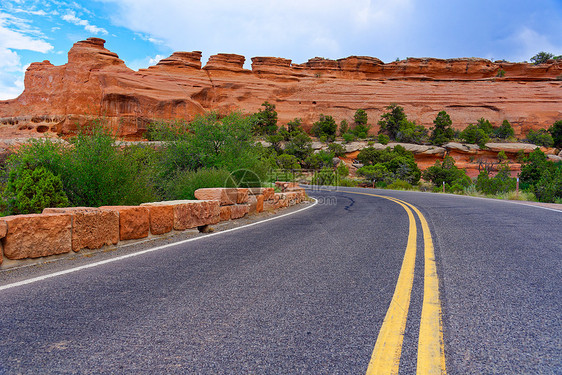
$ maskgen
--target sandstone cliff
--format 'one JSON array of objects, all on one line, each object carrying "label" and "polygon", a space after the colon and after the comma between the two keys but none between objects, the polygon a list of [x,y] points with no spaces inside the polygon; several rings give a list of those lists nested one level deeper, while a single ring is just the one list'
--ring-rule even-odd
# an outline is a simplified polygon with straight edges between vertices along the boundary
[{"label": "sandstone cliff", "polygon": [[154,119],[192,118],[211,109],[223,113],[235,110],[253,114],[266,99],[276,105],[281,124],[297,117],[302,118],[305,127],[310,127],[321,113],[334,116],[336,120],[351,119],[356,109],[363,108],[368,112],[370,123],[375,124],[389,103],[398,103],[404,107],[409,118],[430,128],[438,111],[445,110],[451,115],[455,128],[461,129],[483,116],[498,125],[506,118],[512,123],[517,136],[525,135],[530,129],[546,128],[562,117],[562,60],[539,65],[470,58],[444,60],[428,58],[412,58],[386,64],[377,58],[354,56],[337,60],[314,58],[303,64],[294,64],[291,60],[272,57],[253,57],[251,70],[244,68],[245,57],[232,54],[212,55],[206,65],[202,67],[201,52],[176,52],[156,65],[137,71],[130,70],[117,55],[104,47],[104,39],[91,38],[74,44],[68,55],[68,64],[54,67],[49,61],[31,64],[25,75],[25,91],[16,99],[0,102],[0,138],[49,132],[64,135],[74,133],[79,125],[104,115],[118,134],[130,139],[141,138],[147,124]]}]

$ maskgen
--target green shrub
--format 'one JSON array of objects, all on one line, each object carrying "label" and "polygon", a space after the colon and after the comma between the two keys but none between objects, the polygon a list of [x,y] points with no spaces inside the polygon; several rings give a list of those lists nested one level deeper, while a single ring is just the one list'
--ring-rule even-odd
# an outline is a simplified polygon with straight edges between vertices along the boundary
[{"label": "green shrub", "polygon": [[494,135],[499,138],[502,139],[507,139],[514,136],[514,130],[508,120],[504,120],[501,126],[495,129],[494,130]]},{"label": "green shrub", "polygon": [[432,131],[429,139],[432,144],[440,146],[452,140],[454,136],[454,130],[452,127],[452,122],[449,116],[446,111],[440,111],[437,115],[434,121],[434,127],[430,130]]},{"label": "green shrub", "polygon": [[558,148],[562,148],[562,120],[557,120],[548,130],[551,135],[553,139],[553,146]]},{"label": "green shrub", "polygon": [[532,130],[531,129],[527,135],[527,139],[529,142],[539,146],[550,147],[554,146],[554,140],[552,136],[547,130],[543,129],[540,129],[536,131]]},{"label": "green shrub", "polygon": [[434,165],[426,169],[423,174],[423,178],[427,181],[431,181],[435,186],[437,190],[441,189],[444,181],[446,185],[446,189],[449,189],[455,185],[461,186],[465,188],[471,185],[472,183],[471,179],[467,176],[465,171],[456,167],[453,157],[446,156],[442,162],[436,161]]},{"label": "green shrub", "polygon": [[555,202],[562,197],[562,162],[555,163],[548,160],[546,156],[541,150],[537,148],[525,159],[521,169],[520,178],[520,185],[521,189],[526,190],[534,194],[539,201],[544,202]]},{"label": "green shrub", "polygon": [[116,140],[109,130],[100,125],[87,132],[83,131],[69,141],[72,146],[63,153],[63,169],[61,175],[66,193],[73,205],[95,207],[106,205],[121,205],[138,204],[155,198],[148,176],[146,165],[132,157],[135,153],[126,153],[127,148],[122,148],[116,145]]},{"label": "green shrub", "polygon": [[339,178],[336,172],[331,168],[327,167],[323,167],[321,170],[315,173],[311,181],[313,185],[338,186],[338,182]]},{"label": "green shrub", "polygon": [[278,128],[277,125],[278,115],[275,109],[275,105],[270,103],[266,101],[262,105],[263,109],[261,109],[256,113],[252,116],[250,121],[252,125],[251,127],[254,134],[257,135],[272,135],[276,133]]},{"label": "green shrub", "polygon": [[387,112],[382,115],[378,123],[380,127],[379,134],[386,134],[391,140],[395,140],[401,126],[407,119],[404,108],[393,103],[386,107]]},{"label": "green shrub", "polygon": [[15,169],[10,172],[7,184],[3,194],[3,199],[5,207],[5,213],[9,215],[16,214],[22,214],[41,213],[45,207],[66,207],[70,204],[64,191],[61,179],[43,166],[35,169],[24,169],[18,172]]},{"label": "green shrub", "polygon": [[379,134],[377,138],[378,142],[384,145],[387,145],[390,141],[390,139],[388,135],[384,134]]},{"label": "green shrub", "polygon": [[337,125],[335,121],[332,116],[326,116],[321,113],[319,120],[313,124],[311,131],[313,135],[319,138],[324,139],[327,141],[334,141],[336,136]]},{"label": "green shrub", "polygon": [[337,175],[341,178],[347,177],[349,174],[349,169],[346,165],[346,164],[342,162],[337,166],[336,171]]},{"label": "green shrub", "polygon": [[164,192],[164,198],[167,200],[180,200],[184,199],[188,200],[195,199],[194,194],[195,190],[202,188],[217,187],[237,187],[237,182],[232,177],[230,172],[224,169],[204,168],[196,171],[179,171],[165,183]]},{"label": "green shrub", "polygon": [[340,178],[338,181],[338,186],[347,187],[356,187],[360,184],[359,183],[357,180],[349,178]]},{"label": "green shrub", "polygon": [[336,157],[344,156],[346,151],[344,147],[341,144],[337,143],[330,143],[328,146],[328,151],[329,151],[334,154],[335,158]]},{"label": "green shrub", "polygon": [[292,137],[285,145],[284,153],[294,155],[298,160],[302,162],[312,155],[313,151],[312,146],[312,141],[310,137],[305,133],[301,132]]},{"label": "green shrub", "polygon": [[348,132],[348,133],[343,134],[343,138],[345,143],[348,143],[354,141],[356,138],[357,137],[353,134]]},{"label": "green shrub", "polygon": [[[365,148],[358,153],[357,160],[365,166],[382,165],[388,172],[388,176],[385,180],[389,182],[394,179],[400,179],[406,181],[411,184],[417,184],[421,176],[421,172],[416,163],[413,154],[400,145],[396,145],[392,150],[389,146],[383,150],[378,150],[372,147]],[[369,174],[375,170],[366,168],[364,172]],[[367,179],[372,181],[373,179],[364,175]],[[378,181],[380,176],[373,178]],[[378,171],[380,175],[381,170]]]},{"label": "green shrub", "polygon": [[147,132],[145,134],[146,139],[150,141],[170,141],[179,139],[187,137],[189,133],[188,124],[187,122],[182,120],[168,121],[161,120],[150,123],[147,128]]},{"label": "green shrub", "polygon": [[291,170],[300,169],[301,167],[299,163],[297,158],[293,155],[285,154],[281,154],[283,155],[278,156],[276,160],[277,167],[281,169]]},{"label": "green shrub", "polygon": [[505,165],[507,166],[502,167],[498,173],[494,177],[490,177],[488,172],[486,170],[482,170],[478,176],[476,182],[476,189],[480,192],[486,194],[493,195],[510,192],[516,189],[516,179],[511,177],[510,172],[509,166]]},{"label": "green shrub", "polygon": [[535,55],[530,59],[533,63],[535,65],[546,63],[549,59],[551,59],[555,57],[554,54],[542,51]]},{"label": "green shrub", "polygon": [[477,144],[482,149],[486,147],[485,144],[490,141],[488,135],[486,131],[473,124],[469,124],[460,134],[460,139],[467,143],[473,144]]},{"label": "green shrub", "polygon": [[344,135],[345,134],[349,132],[349,126],[348,122],[345,119],[340,122],[339,131],[339,135],[343,137]]},{"label": "green shrub", "polygon": [[291,134],[300,133],[298,132],[303,132],[302,125],[302,121],[300,118],[296,118],[287,123],[287,131]]},{"label": "green shrub", "polygon": [[397,179],[387,186],[386,188],[396,190],[412,190],[413,188],[413,186],[407,182],[399,179]]},{"label": "green shrub", "polygon": [[392,174],[384,164],[379,163],[374,165],[366,165],[362,167],[357,170],[357,175],[364,177],[368,181],[376,183],[382,182],[389,183],[392,181]]},{"label": "green shrub", "polygon": [[398,133],[396,135],[396,141],[400,142],[421,144],[425,142],[428,136],[428,131],[424,126],[420,125],[416,125],[415,122],[403,121],[400,126]]},{"label": "green shrub", "polygon": [[354,119],[354,127],[352,132],[359,138],[362,139],[366,138],[368,136],[368,132],[370,128],[370,125],[368,125],[368,116],[364,109],[359,109],[355,112]]}]

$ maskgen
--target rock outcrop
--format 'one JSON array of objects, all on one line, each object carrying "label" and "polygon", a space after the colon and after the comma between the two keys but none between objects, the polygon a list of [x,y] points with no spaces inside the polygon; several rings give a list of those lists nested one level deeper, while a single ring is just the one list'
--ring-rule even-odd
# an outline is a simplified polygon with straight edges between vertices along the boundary
[{"label": "rock outcrop", "polygon": [[538,65],[471,58],[451,59],[411,58],[386,64],[373,57],[353,56],[337,60],[314,58],[303,64],[296,64],[288,59],[273,57],[253,57],[251,70],[244,68],[245,57],[233,54],[212,55],[206,65],[202,67],[201,52],[176,52],[154,66],[136,71],[129,69],[117,55],[104,47],[104,39],[90,38],[74,44],[68,54],[68,63],[57,67],[46,61],[30,64],[25,77],[25,90],[18,98],[0,102],[0,137],[28,136],[46,133],[65,135],[75,133],[80,126],[104,117],[113,127],[116,133],[130,139],[141,139],[148,123],[156,119],[192,119],[199,114],[212,110],[222,113],[238,110],[248,113],[256,112],[266,100],[276,105],[281,125],[299,116],[305,127],[310,127],[320,114],[332,115],[336,120],[351,119],[356,109],[365,108],[373,125],[391,102],[403,105],[410,119],[429,127],[439,110],[447,110],[456,128],[461,129],[483,116],[498,125],[506,118],[513,124],[517,136],[525,135],[530,129],[546,128],[562,117],[562,60],[554,60]]},{"label": "rock outcrop", "polygon": [[[481,170],[485,169],[493,172],[498,171],[501,166],[498,154],[504,152],[506,159],[502,162],[508,164],[514,178],[521,170],[521,156],[527,155],[537,148],[535,144],[517,143],[487,143],[485,149],[481,149],[478,145],[452,142],[447,143],[442,146],[409,144],[405,143],[389,143],[385,145],[378,143],[370,145],[366,142],[353,142],[343,145],[346,151],[345,156],[341,158],[348,166],[352,166],[360,151],[365,148],[370,147],[381,150],[390,147],[401,146],[412,153],[419,168],[423,171],[437,162],[443,160],[446,155],[453,158],[457,167],[465,169],[469,177],[476,177]],[[557,149],[540,147],[549,159],[556,162],[562,160],[561,156],[556,155]],[[325,146],[315,148],[315,150],[324,149]],[[354,168],[349,169],[354,173]]]}]

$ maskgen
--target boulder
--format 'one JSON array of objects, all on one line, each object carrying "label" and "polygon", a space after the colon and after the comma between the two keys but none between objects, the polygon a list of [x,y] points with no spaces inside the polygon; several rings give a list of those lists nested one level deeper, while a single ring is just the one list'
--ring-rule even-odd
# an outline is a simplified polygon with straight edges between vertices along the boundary
[{"label": "boulder", "polygon": [[230,206],[231,208],[231,216],[230,218],[234,220],[235,219],[241,218],[248,214],[250,209],[250,205],[248,204],[239,204],[241,205],[236,205]]},{"label": "boulder", "polygon": [[138,239],[148,237],[150,228],[149,211],[147,207],[139,206],[104,206],[100,209],[108,209],[113,210],[119,213],[119,236],[121,241],[126,240]]},{"label": "boulder", "polygon": [[281,207],[280,206],[279,201],[275,202],[274,200],[267,200],[269,201],[264,201],[263,207],[263,211],[270,212],[276,210]]},{"label": "boulder", "polygon": [[194,196],[199,200],[215,200],[219,201],[221,206],[225,205],[240,204],[248,202],[248,189],[244,188],[203,188],[195,191]]},{"label": "boulder", "polygon": [[143,207],[147,207],[149,211],[150,230],[151,234],[155,235],[159,235],[167,233],[173,230],[174,226],[174,205],[159,204],[155,202],[156,203],[144,203],[140,205]]},{"label": "boulder", "polygon": [[220,221],[227,221],[231,219],[232,209],[233,206],[231,205],[227,206],[221,206],[220,209]]},{"label": "boulder", "polygon": [[250,188],[249,190],[248,188],[249,194],[250,195],[257,196],[259,195],[263,195],[263,200],[268,200],[272,199],[275,192],[274,188]]},{"label": "boulder", "polygon": [[173,206],[173,229],[180,231],[205,225],[215,224],[220,221],[220,208],[219,201],[213,200],[178,200],[174,201],[168,201],[147,203],[140,206],[150,205],[151,206]]},{"label": "boulder", "polygon": [[4,221],[0,221],[0,239],[4,238],[6,236],[7,232],[7,223]]},{"label": "boulder", "polygon": [[249,198],[249,193],[247,188],[237,188],[237,198],[236,203],[239,204],[244,204],[248,202]]},{"label": "boulder", "polygon": [[263,212],[264,211],[264,207],[265,195],[260,195],[256,196],[257,201],[256,204],[256,212],[259,213]]},{"label": "boulder", "polygon": [[72,215],[68,214],[56,213],[58,214],[34,214],[9,216],[1,218],[0,221],[4,222],[7,226],[7,232],[5,236],[2,240],[4,257],[14,260],[17,259],[36,258],[45,256],[69,253],[72,249]]},{"label": "boulder", "polygon": [[220,206],[218,201],[206,200],[187,200],[183,201],[173,201],[177,203],[174,212],[174,230],[183,230],[205,225],[217,224],[220,220]]},{"label": "boulder", "polygon": [[77,252],[84,248],[93,249],[97,249],[107,245],[117,244],[119,240],[119,213],[113,210],[85,207],[71,207],[67,208],[45,208],[42,213],[46,214],[63,213],[70,214],[72,218],[72,250]]}]

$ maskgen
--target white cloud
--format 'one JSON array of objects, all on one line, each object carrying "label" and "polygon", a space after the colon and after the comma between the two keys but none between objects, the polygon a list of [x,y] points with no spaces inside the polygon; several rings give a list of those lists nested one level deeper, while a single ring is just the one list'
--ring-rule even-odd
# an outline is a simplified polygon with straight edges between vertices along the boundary
[{"label": "white cloud", "polygon": [[242,54],[248,57],[270,55],[291,58],[299,63],[318,55],[333,58],[343,57],[360,42],[368,43],[384,39],[383,30],[400,35],[412,12],[414,0],[358,0],[347,2],[339,0],[288,0],[280,1],[244,0],[237,1],[227,0],[202,1],[194,0],[161,0],[157,2],[150,0],[99,0],[116,4],[117,8],[112,17],[114,23],[163,41],[166,46],[174,50],[202,50],[206,53],[228,52]]},{"label": "white cloud", "polygon": [[167,56],[159,55],[154,56],[156,57],[151,58],[150,57],[148,61],[150,65],[151,66],[156,64],[161,60],[163,59]]},{"label": "white cloud", "polygon": [[[523,27],[514,35],[510,38],[516,49],[519,58],[515,61],[520,61],[529,60],[531,56],[533,56],[542,51],[554,53],[555,55],[562,54],[562,44],[555,45],[548,36],[540,33],[528,27]],[[562,43],[559,39],[557,43]]]},{"label": "white cloud", "polygon": [[90,32],[94,34],[102,34],[107,35],[108,31],[103,28],[93,25],[87,20],[81,19],[77,17],[75,11],[69,10],[66,14],[62,16],[63,20],[68,22],[79,26],[83,26],[85,30]]},{"label": "white cloud", "polygon": [[158,62],[168,56],[166,56],[158,54],[154,56],[147,56],[143,58],[139,59],[136,59],[129,62],[127,62],[127,66],[132,69],[135,70],[143,69],[157,64]]},{"label": "white cloud", "polygon": [[54,47],[49,43],[37,36],[42,35],[38,30],[33,28],[24,20],[5,13],[0,13],[0,99],[7,99],[17,97],[23,90],[23,73],[27,67],[22,65],[20,57],[14,50],[27,50],[44,53],[52,51]]},{"label": "white cloud", "polygon": [[43,10],[34,10],[18,9],[14,9],[15,12],[19,13],[23,13],[32,15],[43,16],[47,15],[48,13]]}]

